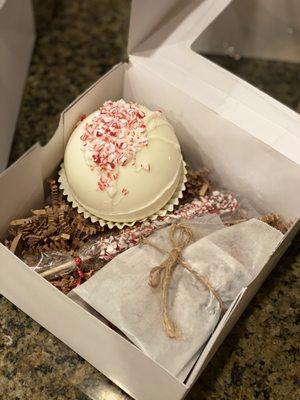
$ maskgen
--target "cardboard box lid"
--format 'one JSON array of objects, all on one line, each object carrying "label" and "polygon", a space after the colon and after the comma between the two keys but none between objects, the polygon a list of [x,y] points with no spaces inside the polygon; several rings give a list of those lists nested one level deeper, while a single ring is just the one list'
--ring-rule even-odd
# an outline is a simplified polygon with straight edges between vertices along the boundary
[{"label": "cardboard box lid", "polygon": [[[139,46],[154,34],[162,27],[164,28],[164,35],[159,36],[155,46],[156,47],[164,46],[171,42],[176,43],[184,40],[195,39],[233,0],[154,0],[150,1],[144,0],[132,0],[129,32],[128,41],[128,54],[132,54],[139,50]],[[176,23],[168,24],[175,17]]]},{"label": "cardboard box lid", "polygon": [[12,0],[6,1],[0,0],[0,87],[1,95],[0,118],[0,171],[6,167],[10,149],[14,134],[25,81],[30,60],[35,37],[33,15],[31,4],[31,0]]},{"label": "cardboard box lid", "polygon": [[154,0],[150,2],[141,0],[133,0],[129,33],[128,48],[129,58],[156,72],[164,79],[172,83],[191,96],[198,99],[213,112],[230,121],[294,162],[300,165],[300,115],[248,83],[206,59],[192,50],[193,44],[199,36],[224,9],[230,4],[233,0],[188,0],[184,1],[168,0]]}]

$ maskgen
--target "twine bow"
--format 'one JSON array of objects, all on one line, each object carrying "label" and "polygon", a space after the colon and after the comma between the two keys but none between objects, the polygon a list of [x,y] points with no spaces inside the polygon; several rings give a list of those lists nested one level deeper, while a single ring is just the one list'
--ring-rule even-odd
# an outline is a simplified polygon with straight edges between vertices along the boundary
[{"label": "twine bow", "polygon": [[191,243],[193,236],[192,230],[187,225],[175,223],[169,228],[169,239],[173,247],[169,252],[161,248],[155,244],[145,239],[143,243],[152,247],[164,254],[167,254],[167,258],[158,266],[152,268],[149,275],[148,284],[153,288],[162,287],[162,309],[164,328],[168,337],[175,338],[179,335],[175,324],[171,319],[169,311],[169,287],[172,275],[177,265],[179,265],[186,269],[212,293],[219,303],[219,304],[222,311],[224,307],[222,300],[216,290],[211,285],[208,280],[190,267],[182,258],[182,252],[186,246],[187,246]]}]

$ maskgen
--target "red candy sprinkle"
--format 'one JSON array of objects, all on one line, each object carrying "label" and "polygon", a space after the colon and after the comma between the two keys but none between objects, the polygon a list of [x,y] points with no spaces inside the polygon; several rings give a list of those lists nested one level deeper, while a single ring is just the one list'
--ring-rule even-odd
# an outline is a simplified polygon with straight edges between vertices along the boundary
[{"label": "red candy sprinkle", "polygon": [[74,261],[77,267],[81,267],[82,263],[82,259],[80,257],[76,257],[75,256]]},{"label": "red candy sprinkle", "polygon": [[102,236],[89,248],[89,255],[97,256],[101,259],[108,261],[112,259],[118,254],[139,243],[146,237],[152,234],[155,230],[182,219],[191,219],[208,214],[221,214],[233,212],[237,209],[238,205],[237,199],[230,193],[215,191],[213,193],[194,200],[181,206],[176,210],[164,216],[160,217],[153,221],[147,220],[143,222],[137,223],[132,227],[126,227],[119,231],[121,232],[114,236]]},{"label": "red candy sprinkle", "polygon": [[76,263],[76,268],[78,276],[77,283],[76,281],[76,286],[79,286],[84,278],[84,274],[81,268],[82,264],[83,261],[82,261],[81,257],[75,257],[74,260],[75,265]]},{"label": "red candy sprinkle", "polygon": [[118,167],[135,160],[136,153],[148,144],[145,121],[144,122],[145,115],[135,103],[127,103],[122,99],[117,101],[107,101],[98,111],[90,123],[86,123],[84,132],[81,137],[83,144],[83,149],[85,153],[85,157],[91,169],[96,170],[99,176],[98,185],[99,190],[103,191],[112,186],[119,176]]},{"label": "red candy sprinkle", "polygon": [[128,189],[124,188],[122,189],[122,193],[124,196],[128,195],[129,192]]}]

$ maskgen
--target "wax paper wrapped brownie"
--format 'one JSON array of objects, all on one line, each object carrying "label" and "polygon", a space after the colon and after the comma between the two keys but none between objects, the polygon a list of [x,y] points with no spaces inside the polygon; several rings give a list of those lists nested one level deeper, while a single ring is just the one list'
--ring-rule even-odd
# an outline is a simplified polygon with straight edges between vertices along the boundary
[{"label": "wax paper wrapped brownie", "polygon": [[173,128],[159,111],[152,111],[140,105],[119,100],[114,102],[108,101],[99,109],[85,118],[79,124],[72,134],[66,147],[64,159],[64,175],[67,181],[64,188],[67,194],[84,210],[92,215],[107,221],[122,222],[132,222],[151,216],[163,208],[170,200],[176,191],[183,190],[184,165],[179,144]]},{"label": "wax paper wrapped brownie", "polygon": [[[226,309],[244,286],[248,285],[264,265],[282,238],[282,233],[255,218],[231,227],[224,227],[218,217],[211,226],[205,217],[192,221],[187,221],[156,231],[145,244],[131,248],[115,258],[89,280],[74,290],[83,300],[116,326],[134,343],[153,359],[163,366],[173,375],[183,380],[189,371],[187,367],[199,352],[215,328],[221,315],[222,308]],[[179,237],[187,232],[181,232],[181,225],[192,232],[192,236],[182,248]]]}]

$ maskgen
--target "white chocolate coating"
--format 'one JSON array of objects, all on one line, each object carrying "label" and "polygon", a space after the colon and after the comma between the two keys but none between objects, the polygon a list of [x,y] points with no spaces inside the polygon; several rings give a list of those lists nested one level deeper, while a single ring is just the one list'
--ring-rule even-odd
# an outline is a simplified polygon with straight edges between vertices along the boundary
[{"label": "white chocolate coating", "polygon": [[[111,188],[104,190],[98,190],[98,171],[92,170],[86,159],[82,145],[81,137],[84,131],[86,124],[91,122],[98,111],[91,114],[78,125],[72,134],[66,146],[64,158],[64,165],[68,183],[78,203],[92,214],[103,219],[116,222],[129,222],[139,220],[150,216],[159,210],[170,200],[178,185],[182,172],[182,157],[179,143],[172,127],[158,112],[153,112],[144,107],[138,106],[145,114],[144,119],[148,141],[148,145],[144,147],[136,153],[134,166],[131,162],[118,167],[119,177]],[[123,188],[129,193],[124,196]]]}]

